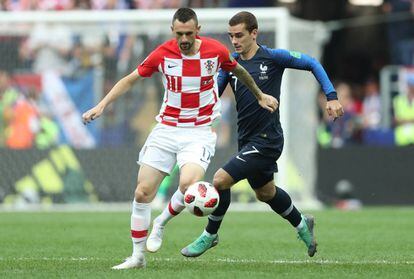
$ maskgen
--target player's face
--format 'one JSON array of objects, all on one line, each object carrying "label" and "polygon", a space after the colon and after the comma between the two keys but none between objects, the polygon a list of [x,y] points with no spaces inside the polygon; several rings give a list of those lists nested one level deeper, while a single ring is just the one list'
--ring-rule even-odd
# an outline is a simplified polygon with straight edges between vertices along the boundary
[{"label": "player's face", "polygon": [[183,54],[191,53],[194,49],[196,37],[198,34],[201,26],[197,26],[194,20],[190,20],[184,23],[177,20],[175,20],[172,27],[171,28],[173,33],[177,40],[179,48]]},{"label": "player's face", "polygon": [[245,25],[246,24],[242,23],[234,26],[229,26],[228,33],[228,34],[236,52],[240,54],[245,54],[249,52],[252,47],[256,44],[257,30],[258,29],[254,29],[251,33],[245,27]]}]

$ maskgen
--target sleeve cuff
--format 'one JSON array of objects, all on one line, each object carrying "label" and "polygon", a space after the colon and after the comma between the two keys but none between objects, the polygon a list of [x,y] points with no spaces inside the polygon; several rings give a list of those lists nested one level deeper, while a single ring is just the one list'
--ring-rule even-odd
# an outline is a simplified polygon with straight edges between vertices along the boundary
[{"label": "sleeve cuff", "polygon": [[331,92],[327,94],[326,95],[327,101],[336,100],[338,100],[337,94],[338,93],[334,91],[332,92]]}]

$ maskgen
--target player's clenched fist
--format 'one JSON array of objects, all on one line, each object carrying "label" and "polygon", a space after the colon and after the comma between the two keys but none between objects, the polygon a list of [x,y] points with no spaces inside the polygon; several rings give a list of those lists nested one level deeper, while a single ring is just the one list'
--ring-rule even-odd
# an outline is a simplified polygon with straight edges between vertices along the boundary
[{"label": "player's clenched fist", "polygon": [[340,117],[343,116],[344,112],[343,108],[339,101],[337,100],[331,100],[327,102],[326,106],[326,110],[329,116],[333,117],[334,121],[335,120]]},{"label": "player's clenched fist", "polygon": [[83,123],[86,124],[97,118],[103,113],[104,107],[98,105],[94,107],[86,112],[82,115]]},{"label": "player's clenched fist", "polygon": [[276,98],[270,95],[262,93],[261,98],[259,101],[259,105],[263,108],[273,113],[274,112],[275,112],[278,107],[278,102]]}]

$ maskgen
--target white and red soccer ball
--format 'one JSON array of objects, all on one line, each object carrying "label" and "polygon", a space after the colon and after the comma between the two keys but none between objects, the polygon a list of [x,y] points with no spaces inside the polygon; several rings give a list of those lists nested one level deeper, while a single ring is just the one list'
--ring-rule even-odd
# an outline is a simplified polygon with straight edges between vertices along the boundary
[{"label": "white and red soccer ball", "polygon": [[216,189],[208,182],[201,181],[193,184],[189,186],[184,195],[184,203],[188,211],[194,215],[199,216],[206,216],[212,213],[217,207],[219,203],[219,195]]}]

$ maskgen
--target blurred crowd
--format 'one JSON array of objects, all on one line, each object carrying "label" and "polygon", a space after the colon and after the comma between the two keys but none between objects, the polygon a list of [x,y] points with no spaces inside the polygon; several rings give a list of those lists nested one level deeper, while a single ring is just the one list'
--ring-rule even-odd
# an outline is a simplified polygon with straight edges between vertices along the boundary
[{"label": "blurred crowd", "polygon": [[22,88],[12,85],[10,74],[4,71],[0,71],[0,146],[15,149],[24,149],[33,148],[44,149],[49,148],[57,144],[59,139],[59,128],[57,124],[53,119],[47,106],[43,105],[41,100],[39,90],[33,86]]},{"label": "blurred crowd", "polygon": [[[414,70],[410,68],[399,68],[398,71],[399,76],[398,89],[394,96],[390,96],[391,102],[390,107],[384,106],[380,93],[380,87],[377,80],[373,78],[368,80],[361,86],[353,85],[342,81],[336,84],[338,96],[344,108],[345,113],[343,117],[334,121],[326,112],[324,109],[326,102],[323,94],[319,94],[319,105],[320,125],[318,131],[318,140],[320,145],[326,147],[338,147],[363,144],[367,145],[386,146],[405,146],[414,144]],[[391,115],[391,125],[385,125],[383,122],[386,113]]]},{"label": "blurred crowd", "polygon": [[[94,95],[94,99],[79,110],[85,110],[110,89],[118,79],[136,67],[137,61],[141,61],[147,55],[146,50],[152,49],[167,38],[160,36],[126,34],[122,26],[108,26],[109,32],[77,33],[67,26],[60,24],[47,25],[38,23],[27,36],[0,35],[0,119],[0,147],[19,149],[32,148],[48,148],[65,140],[62,124],[56,117],[42,93],[41,75],[48,71],[54,71],[74,87],[80,87],[82,78],[92,73],[94,82],[93,92],[85,92],[85,94]],[[385,106],[380,85],[379,72],[371,72],[364,80],[356,82],[352,78],[346,79],[327,67],[328,73],[332,72],[339,98],[345,108],[345,116],[333,122],[324,111],[325,101],[323,94],[319,94],[318,104],[320,120],[317,135],[320,146],[336,148],[349,145],[367,145],[400,146],[414,144],[414,72],[409,68],[414,66],[414,22],[412,18],[400,21],[390,21],[386,26],[389,49],[389,58],[384,60],[389,64],[401,66],[398,71],[399,84],[397,92],[392,94],[389,107]],[[159,108],[163,90],[160,80],[147,80],[145,85],[133,89],[138,94],[129,94],[112,106],[99,123],[99,133],[94,133],[98,146],[117,146],[125,144],[142,144],[154,123],[153,119]],[[0,10],[9,11],[37,11],[140,9],[173,9],[183,6],[189,6],[194,8],[272,6],[280,5],[280,1],[257,0],[255,1],[183,0],[0,0]],[[224,147],[234,142],[235,114],[232,104],[233,100],[230,93],[222,97],[223,118],[216,128],[219,132],[218,145]],[[414,0],[385,0],[381,10],[384,15],[398,14],[402,12],[414,13]],[[384,115],[390,115],[391,125],[384,125]],[[357,67],[352,70],[357,74],[363,70]]]},{"label": "blurred crowd", "polygon": [[253,1],[247,0],[0,0],[0,10],[12,11],[47,10],[61,11],[64,10],[103,10],[126,9],[175,9],[180,7],[187,6],[194,8],[236,7],[250,7],[271,6],[275,6],[278,1],[270,0],[257,0]]}]

